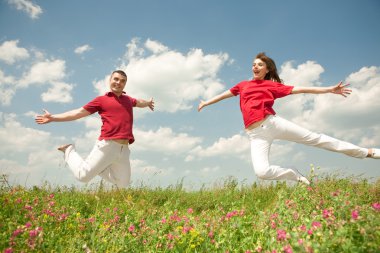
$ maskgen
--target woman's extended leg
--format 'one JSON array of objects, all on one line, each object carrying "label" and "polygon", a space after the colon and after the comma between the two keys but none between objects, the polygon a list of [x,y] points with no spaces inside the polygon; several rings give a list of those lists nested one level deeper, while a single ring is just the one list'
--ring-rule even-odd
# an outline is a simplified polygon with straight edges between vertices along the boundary
[{"label": "woman's extended leg", "polygon": [[310,131],[295,124],[278,116],[271,117],[271,127],[273,127],[273,131],[275,134],[274,138],[279,139],[292,141],[303,144],[316,147],[325,149],[330,151],[342,153],[352,157],[360,158],[364,158],[368,156],[369,152],[368,148],[363,148],[348,142],[342,141],[326,135]]}]

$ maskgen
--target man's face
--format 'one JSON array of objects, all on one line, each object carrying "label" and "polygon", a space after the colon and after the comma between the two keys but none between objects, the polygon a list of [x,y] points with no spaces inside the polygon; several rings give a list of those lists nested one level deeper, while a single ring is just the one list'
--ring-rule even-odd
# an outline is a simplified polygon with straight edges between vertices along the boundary
[{"label": "man's face", "polygon": [[127,81],[127,77],[124,76],[118,73],[113,73],[113,74],[110,79],[110,90],[115,93],[115,94],[119,96],[121,95],[123,91]]}]

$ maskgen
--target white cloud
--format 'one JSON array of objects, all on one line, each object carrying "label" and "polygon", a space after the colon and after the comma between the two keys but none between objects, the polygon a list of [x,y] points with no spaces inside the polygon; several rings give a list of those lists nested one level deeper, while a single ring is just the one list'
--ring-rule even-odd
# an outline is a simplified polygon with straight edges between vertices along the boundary
[{"label": "white cloud", "polygon": [[[218,72],[228,59],[228,55],[224,53],[205,55],[201,49],[191,49],[186,55],[170,49],[157,41],[147,40],[143,46],[140,46],[138,39],[133,39],[127,46],[127,50],[119,68],[125,70],[128,75],[128,82],[125,89],[127,93],[134,97],[147,99],[154,97],[156,104],[156,111],[175,112],[192,108],[194,100],[204,97],[208,98],[222,91],[224,87],[220,80],[216,77]],[[102,95],[108,88],[108,77],[95,83],[95,86]]]},{"label": "white cloud", "polygon": [[27,59],[29,57],[29,53],[28,52],[25,48],[21,48],[17,46],[17,45],[19,41],[17,40],[11,40],[13,41],[8,41],[2,42],[4,43],[0,45],[0,59],[8,64],[12,64],[19,60]]},{"label": "white cloud", "polygon": [[[28,183],[33,182],[40,182],[41,180],[37,175],[42,176],[42,174],[35,173],[37,172],[46,173],[46,171],[53,168],[57,168],[63,161],[61,153],[56,150],[57,144],[62,138],[53,136],[48,132],[43,131],[24,126],[18,119],[19,116],[15,114],[10,114],[0,113],[0,144],[0,154],[3,154],[0,158],[0,172],[10,175],[13,180],[19,178],[25,178],[25,181],[30,176]],[[24,114],[31,118],[33,112],[28,112]]]},{"label": "white cloud", "polygon": [[14,77],[10,76],[5,76],[5,74],[0,69],[0,104],[6,106],[6,105],[10,105],[12,99],[16,91],[16,88],[14,84],[15,82]]},{"label": "white cloud", "polygon": [[136,144],[138,141],[138,145],[135,146],[134,149],[139,150],[146,150],[165,153],[174,154],[181,154],[187,152],[193,148],[201,142],[201,138],[197,137],[192,137],[185,133],[175,133],[171,128],[165,127],[161,127],[156,131],[151,131],[153,130],[145,131],[137,128],[133,131],[136,139]]},{"label": "white cloud", "polygon": [[136,176],[136,174],[141,176],[142,175],[155,175],[163,173],[163,170],[160,169],[155,166],[150,165],[145,161],[140,160],[136,159],[133,159],[129,162],[131,162],[131,169],[132,177]]},{"label": "white cloud", "polygon": [[3,145],[0,145],[0,153],[15,153],[23,151],[31,151],[36,150],[43,147],[45,142],[47,144],[50,137],[50,133],[45,132],[30,128],[24,127],[21,123],[17,121],[17,114],[8,114],[0,113],[0,141]]},{"label": "white cloud", "polygon": [[[109,75],[104,78],[105,79],[95,81],[94,80],[93,85],[95,88],[95,92],[96,92],[100,95],[104,95],[108,90],[109,92],[109,83],[110,75]],[[129,83],[127,83],[125,90],[128,90]]]},{"label": "white cloud", "polygon": [[[31,49],[34,63],[27,62],[22,64],[19,68],[28,69],[19,77],[9,76],[0,69],[0,104],[6,106],[11,105],[11,102],[18,89],[27,88],[31,85],[49,85],[50,87],[48,91],[42,93],[41,97],[44,102],[49,101],[61,103],[67,103],[72,102],[72,98],[71,93],[73,88],[73,84],[68,84],[62,81],[66,76],[66,62],[60,59],[54,60],[47,60],[41,52],[35,49]],[[7,41],[0,45],[0,60],[2,60],[9,64],[12,64],[19,60],[25,59],[31,57],[26,49],[17,46],[19,40],[14,40],[12,41]]]},{"label": "white cloud", "polygon": [[295,69],[293,66],[293,62],[289,61],[284,63],[281,67],[280,76],[286,84],[290,85],[301,86],[313,86],[317,85],[321,74],[325,71],[322,66],[313,61],[308,61],[305,63],[298,65]]},{"label": "white cloud", "polygon": [[48,102],[69,103],[73,101],[71,94],[72,88],[73,90],[73,85],[62,82],[53,82],[51,87],[48,90],[48,91],[41,94],[42,101],[47,102]]},{"label": "white cloud", "polygon": [[[313,61],[308,61],[297,66],[293,66],[293,61],[288,61],[281,65],[279,73],[280,77],[283,81],[284,84],[298,86],[320,86],[320,76],[324,71],[322,66]],[[285,97],[277,100],[274,107],[276,112],[277,112],[281,115],[285,115],[287,119],[297,118],[306,110],[310,109],[310,105],[313,103],[314,95],[306,94],[308,95],[301,94],[297,94],[297,95]]]},{"label": "white cloud", "polygon": [[55,60],[51,61],[49,60],[45,60],[36,63],[31,67],[28,73],[24,74],[23,78],[19,82],[19,86],[24,88],[32,84],[46,84],[54,82],[59,81],[65,77],[65,61],[61,60]]},{"label": "white cloud", "polygon": [[215,175],[216,172],[220,171],[220,167],[218,166],[214,166],[216,167],[205,167],[200,170],[200,174],[207,177],[211,174],[211,175]]},{"label": "white cloud", "polygon": [[6,175],[23,173],[28,172],[28,170],[25,166],[20,164],[19,162],[12,160],[4,159],[0,159],[0,174],[6,174]]},{"label": "white cloud", "polygon": [[43,12],[42,8],[38,5],[28,0],[8,0],[8,3],[11,5],[15,6],[17,10],[20,10],[25,12],[33,19],[37,19],[39,15],[41,15]]},{"label": "white cloud", "polygon": [[86,44],[76,48],[74,51],[76,54],[80,54],[79,55],[91,50],[92,50],[92,47],[90,45]]},{"label": "white cloud", "polygon": [[163,53],[169,51],[169,48],[160,43],[159,42],[148,39],[145,43],[145,47],[149,50],[153,52],[152,53],[156,54]]},{"label": "white cloud", "polygon": [[216,142],[209,147],[203,148],[200,146],[195,147],[194,149],[190,151],[188,157],[187,155],[186,161],[190,161],[196,158],[201,159],[199,158],[212,157],[237,157],[244,160],[249,160],[249,156],[250,144],[248,137],[238,134],[237,134],[229,138],[222,137]]},{"label": "white cloud", "polygon": [[85,125],[87,129],[93,129],[97,130],[100,129],[102,124],[101,121],[100,117],[95,115],[92,115],[81,119],[85,121]]}]

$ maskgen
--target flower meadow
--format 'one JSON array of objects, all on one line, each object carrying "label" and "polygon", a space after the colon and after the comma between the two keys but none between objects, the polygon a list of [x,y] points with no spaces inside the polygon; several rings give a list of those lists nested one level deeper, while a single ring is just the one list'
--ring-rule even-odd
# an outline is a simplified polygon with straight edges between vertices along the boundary
[{"label": "flower meadow", "polygon": [[315,179],[311,187],[299,184],[289,185],[284,182],[261,183],[248,186],[241,186],[233,179],[228,179],[222,184],[209,189],[203,188],[196,191],[185,191],[181,184],[165,188],[140,187],[125,189],[105,189],[101,186],[96,189],[81,189],[62,187],[56,188],[46,185],[29,189],[19,186],[10,186],[3,183],[0,192],[0,250],[5,253],[18,252],[208,252],[241,252],[245,253],[262,252],[380,252],[380,180],[372,184],[363,179],[327,177]]}]

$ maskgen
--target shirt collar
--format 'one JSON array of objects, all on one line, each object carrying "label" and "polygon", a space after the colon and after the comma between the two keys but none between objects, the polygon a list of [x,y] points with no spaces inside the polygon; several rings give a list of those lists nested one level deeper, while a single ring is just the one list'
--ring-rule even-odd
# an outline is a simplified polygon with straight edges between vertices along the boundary
[{"label": "shirt collar", "polygon": [[[107,92],[104,94],[107,96],[117,96],[111,91]],[[125,90],[124,92],[123,90],[122,95],[126,94]]]}]

